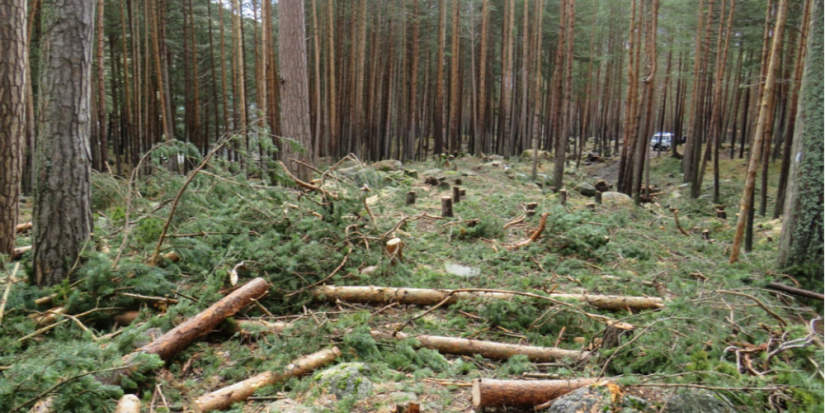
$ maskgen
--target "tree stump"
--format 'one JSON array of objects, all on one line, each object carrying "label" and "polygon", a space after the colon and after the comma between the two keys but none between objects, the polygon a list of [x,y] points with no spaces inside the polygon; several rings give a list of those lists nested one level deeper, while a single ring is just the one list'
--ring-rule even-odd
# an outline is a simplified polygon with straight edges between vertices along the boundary
[{"label": "tree stump", "polygon": [[458,186],[462,185],[462,179],[458,178],[457,177],[454,181],[455,185]]},{"label": "tree stump", "polygon": [[462,198],[465,197],[466,197],[466,189],[462,188],[459,190],[459,194]]},{"label": "tree stump", "polygon": [[716,217],[726,221],[727,217],[725,209],[726,207],[723,205],[721,205],[716,207]]},{"label": "tree stump", "polygon": [[535,211],[538,205],[538,203],[536,202],[532,202],[525,204],[525,209],[528,211]]},{"label": "tree stump", "polygon": [[416,201],[416,195],[415,191],[408,191],[406,195],[406,205],[414,205]]},{"label": "tree stump", "polygon": [[393,238],[386,242],[386,250],[391,259],[391,263],[395,264],[396,263],[401,260],[402,256],[402,246],[403,244],[400,238]]},{"label": "tree stump", "polygon": [[709,241],[710,241],[710,234],[708,229],[706,229],[702,231],[701,235],[704,240]]},{"label": "tree stump", "polygon": [[402,405],[400,404],[396,405],[396,413],[419,413],[420,411],[420,405],[417,403],[410,403],[406,405]]},{"label": "tree stump", "polygon": [[461,199],[460,192],[460,188],[457,186],[453,186],[452,189],[452,200],[453,204],[456,204],[460,202],[460,197]]},{"label": "tree stump", "polygon": [[595,210],[596,204],[594,203],[587,203],[586,206],[587,209],[590,210]]},{"label": "tree stump", "polygon": [[567,201],[567,192],[565,189],[561,189],[559,192],[560,205],[565,206]]},{"label": "tree stump", "polygon": [[602,191],[597,191],[595,195],[595,202],[598,204],[602,204]]},{"label": "tree stump", "polygon": [[442,212],[442,217],[453,217],[453,208],[452,197],[448,196],[444,196],[441,198]]}]

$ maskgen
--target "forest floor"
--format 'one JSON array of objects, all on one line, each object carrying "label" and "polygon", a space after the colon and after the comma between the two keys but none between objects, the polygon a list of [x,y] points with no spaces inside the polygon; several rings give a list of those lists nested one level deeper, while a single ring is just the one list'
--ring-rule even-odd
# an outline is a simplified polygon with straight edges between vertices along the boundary
[{"label": "forest floor", "polygon": [[[709,389],[740,411],[820,411],[823,403],[821,321],[811,332],[810,322],[822,313],[821,303],[765,289],[767,282],[795,283],[791,277],[776,272],[774,258],[782,221],[756,216],[753,249],[738,264],[728,264],[745,161],[722,159],[719,204],[727,205],[728,220],[716,218],[716,205],[708,194],[692,200],[681,180],[679,160],[652,153],[651,181],[656,201],[637,207],[621,199],[597,205],[578,188],[602,179],[614,184],[615,159],[566,169],[567,204],[560,205],[559,195],[530,180],[530,161],[466,158],[405,164],[403,170],[382,172],[349,160],[324,176],[322,189],[339,200],[293,187],[269,186],[259,179],[248,180],[217,160],[187,188],[174,217],[169,217],[171,200],[182,189],[184,178],[159,171],[130,190],[127,182],[107,175],[95,175],[95,243],[73,275],[76,282],[41,291],[22,281],[12,287],[0,338],[0,411],[11,411],[34,399],[49,398],[64,411],[110,411],[121,390],[73,378],[111,366],[161,332],[198,313],[233,289],[233,275],[242,283],[261,276],[273,285],[269,295],[234,318],[287,323],[277,335],[261,329],[241,330],[227,326],[188,347],[165,366],[135,377],[124,388],[139,395],[148,411],[187,411],[194,398],[267,370],[279,371],[298,357],[336,345],[342,354],[334,364],[353,363],[357,380],[327,383],[319,372],[262,388],[247,403],[234,405],[233,412],[267,412],[270,404],[285,397],[321,412],[394,412],[397,405],[415,401],[427,412],[472,412],[470,386],[475,378],[525,379],[606,377],[622,385],[627,394],[648,394],[650,411],[657,411],[679,386]],[[369,304],[313,298],[308,288],[321,283],[330,285],[513,291],[547,297],[561,293],[659,297],[665,301],[662,309],[608,311],[573,300],[557,305],[525,295],[505,300],[462,301],[436,308],[396,303]],[[581,359],[532,362],[522,355],[498,361],[476,355],[451,355],[420,347],[416,339],[374,338],[370,331],[468,338],[514,344],[592,351]],[[145,264],[168,218],[172,222],[162,252],[175,251],[157,266]],[[455,218],[441,218],[441,198],[450,195],[457,179],[467,195],[453,206]],[[48,308],[61,308],[80,319],[68,319],[48,332],[39,321]],[[617,320],[634,326],[609,346],[605,319]],[[98,408],[72,408],[72,398],[87,392],[96,396]],[[404,253],[394,259],[385,252],[385,242],[400,237]],[[771,166],[768,206],[771,211],[779,164]],[[515,247],[536,232],[542,213],[548,217],[540,239]],[[553,164],[543,161],[538,182],[549,182]],[[516,223],[530,203],[537,203],[536,214]],[[33,299],[54,294],[50,307],[34,305]],[[127,326],[123,316],[128,310],[140,310]],[[30,271],[30,255],[23,254],[21,271]],[[417,194],[414,206],[404,202],[409,190]],[[424,183],[427,177],[442,178],[437,186]],[[288,184],[292,179],[276,173],[273,179]],[[670,208],[678,209],[679,230]],[[713,193],[708,178],[702,193]],[[24,234],[19,245],[31,242]]]}]

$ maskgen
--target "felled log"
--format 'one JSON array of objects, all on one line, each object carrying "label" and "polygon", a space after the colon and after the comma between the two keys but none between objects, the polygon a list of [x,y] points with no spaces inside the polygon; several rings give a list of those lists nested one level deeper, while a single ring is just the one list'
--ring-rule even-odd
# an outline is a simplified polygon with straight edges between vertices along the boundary
[{"label": "felled log", "polygon": [[473,379],[472,400],[474,408],[493,407],[532,407],[564,395],[576,389],[596,383],[601,379],[544,380],[509,380]]},{"label": "felled log", "polygon": [[[512,300],[517,294],[505,292],[489,292],[444,290],[366,286],[320,286],[310,291],[316,299],[323,297],[330,301],[340,300],[351,302],[371,304],[388,304],[394,302],[425,306],[438,304],[446,299],[446,304],[453,304],[461,300],[485,299]],[[664,306],[663,299],[656,297],[622,296],[580,294],[551,294],[549,298],[561,300],[579,301],[600,309],[611,310],[644,310],[660,308]]]},{"label": "felled log", "polygon": [[766,287],[770,289],[781,291],[792,294],[805,297],[810,298],[816,299],[822,301],[824,300],[823,294],[818,293],[794,287],[789,286],[782,284],[774,282],[769,282]]},{"label": "felled log", "polygon": [[141,404],[139,399],[136,395],[132,394],[126,394],[120,398],[115,409],[114,413],[140,413]]},{"label": "felled log", "polygon": [[423,335],[417,335],[413,336],[399,332],[394,335],[392,333],[377,331],[371,331],[371,336],[375,339],[389,340],[394,339],[403,340],[412,338],[419,342],[419,347],[437,350],[443,354],[466,355],[479,355],[491,359],[506,360],[515,355],[525,355],[533,362],[548,362],[563,359],[581,359],[589,355],[589,351],[569,350],[552,347],[543,347],[520,345],[496,342],[450,337]]},{"label": "felled log", "polygon": [[168,361],[191,343],[203,337],[213,330],[218,324],[265,294],[269,288],[268,282],[262,278],[255,278],[197,315],[184,322],[150,343],[140,348],[138,352],[157,354],[163,361]]},{"label": "felled log", "polygon": [[280,372],[272,372],[268,371],[257,375],[245,380],[204,395],[194,400],[191,407],[196,413],[200,413],[225,409],[234,403],[246,400],[259,388],[284,381],[290,378],[304,375],[316,369],[328,365],[342,354],[336,346],[331,349],[326,349],[298,359]]},{"label": "felled log", "polygon": [[138,316],[140,312],[138,311],[128,311],[114,316],[114,320],[118,325],[123,326],[127,326],[131,324]]},{"label": "felled log", "polygon": [[32,246],[25,246],[23,247],[19,247],[14,249],[13,251],[12,258],[13,260],[17,260],[21,258],[24,254],[32,249]]},{"label": "felled log", "polygon": [[32,229],[34,223],[30,222],[24,222],[26,223],[21,223],[16,226],[16,233],[23,233],[28,231]]},{"label": "felled log", "polygon": [[452,197],[448,196],[443,196],[441,199],[442,212],[441,216],[444,217],[453,217],[453,208]]}]

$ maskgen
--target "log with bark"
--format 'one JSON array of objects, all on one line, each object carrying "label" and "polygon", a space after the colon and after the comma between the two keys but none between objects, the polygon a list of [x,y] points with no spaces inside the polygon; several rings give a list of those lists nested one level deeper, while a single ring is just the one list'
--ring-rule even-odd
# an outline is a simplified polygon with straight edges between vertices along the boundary
[{"label": "log with bark", "polygon": [[529,408],[557,398],[577,389],[599,382],[602,379],[588,379],[554,380],[507,380],[477,379],[473,380],[472,400],[474,408],[497,407],[516,407]]},{"label": "log with bark", "polygon": [[774,282],[770,282],[765,286],[770,289],[781,291],[795,295],[815,299],[822,301],[824,300],[823,294],[818,293],[794,287],[789,286],[782,284]]},{"label": "log with bark", "polygon": [[21,223],[16,226],[16,233],[23,233],[28,231],[32,229],[33,225],[33,224],[30,220],[30,222]]},{"label": "log with bark", "polygon": [[245,380],[204,395],[194,400],[191,407],[196,413],[200,413],[225,409],[234,403],[246,400],[259,388],[288,380],[289,378],[302,376],[318,368],[328,365],[342,354],[336,346],[332,348],[320,351],[298,359],[279,372],[265,372]]},{"label": "log with bark", "polygon": [[213,330],[216,326],[268,292],[270,284],[262,278],[255,278],[197,315],[179,325],[155,340],[137,350],[139,352],[157,354],[163,361],[168,361],[193,342],[203,337]]},{"label": "log with bark", "polygon": [[437,350],[442,354],[465,355],[479,355],[491,359],[506,360],[515,355],[524,355],[534,362],[548,362],[563,359],[570,359],[579,360],[588,356],[590,352],[575,350],[570,350],[552,347],[543,347],[520,345],[496,342],[450,337],[423,335],[409,335],[401,332],[393,333],[377,331],[371,331],[371,335],[374,339],[389,340],[393,339],[402,340],[412,338],[419,343],[419,347]]},{"label": "log with bark", "polygon": [[32,249],[32,246],[22,246],[24,247],[19,247],[14,249],[13,251],[12,258],[13,260],[17,260],[21,258],[24,254]]},{"label": "log with bark", "polygon": [[114,413],[140,413],[140,409],[141,405],[139,398],[133,394],[126,394],[120,398],[115,409]]},{"label": "log with bark", "polygon": [[[485,299],[506,300],[512,300],[517,294],[513,292],[496,292],[478,291],[446,290],[366,286],[320,286],[310,291],[315,298],[324,298],[330,301],[338,300],[351,302],[371,304],[388,304],[394,302],[424,306],[437,304],[446,299],[446,304],[453,304],[461,300]],[[663,299],[656,297],[624,296],[580,294],[554,294],[548,296],[553,299],[583,302],[597,308],[608,310],[645,310],[662,308],[664,304]]]}]

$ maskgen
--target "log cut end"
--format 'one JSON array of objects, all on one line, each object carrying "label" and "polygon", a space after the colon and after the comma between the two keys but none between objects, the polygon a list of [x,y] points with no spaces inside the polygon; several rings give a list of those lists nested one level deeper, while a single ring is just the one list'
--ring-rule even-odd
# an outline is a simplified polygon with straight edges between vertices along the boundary
[{"label": "log cut end", "polygon": [[114,413],[140,413],[141,404],[139,399],[136,395],[132,394],[126,394],[119,400]]}]

